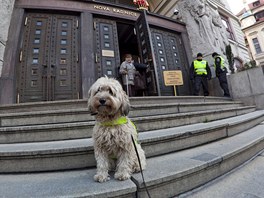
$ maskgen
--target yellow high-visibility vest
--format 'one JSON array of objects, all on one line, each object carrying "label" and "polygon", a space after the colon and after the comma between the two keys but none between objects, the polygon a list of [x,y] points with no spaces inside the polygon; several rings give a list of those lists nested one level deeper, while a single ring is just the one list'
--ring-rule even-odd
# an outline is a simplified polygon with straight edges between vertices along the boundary
[{"label": "yellow high-visibility vest", "polygon": [[200,61],[196,60],[194,62],[194,69],[196,74],[199,75],[207,75],[206,64],[207,66],[207,61],[205,60]]},{"label": "yellow high-visibility vest", "polygon": [[[214,59],[219,58],[221,59],[220,65],[222,70],[224,71],[225,69],[225,59],[220,56],[218,56]],[[214,61],[214,67],[216,70],[216,65]]]}]

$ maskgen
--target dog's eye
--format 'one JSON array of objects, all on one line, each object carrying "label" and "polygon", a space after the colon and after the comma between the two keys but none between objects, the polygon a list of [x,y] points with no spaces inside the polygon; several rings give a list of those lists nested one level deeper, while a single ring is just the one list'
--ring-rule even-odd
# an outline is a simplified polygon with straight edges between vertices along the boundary
[{"label": "dog's eye", "polygon": [[108,90],[110,94],[111,95],[113,96],[114,94],[112,90],[111,89]]}]

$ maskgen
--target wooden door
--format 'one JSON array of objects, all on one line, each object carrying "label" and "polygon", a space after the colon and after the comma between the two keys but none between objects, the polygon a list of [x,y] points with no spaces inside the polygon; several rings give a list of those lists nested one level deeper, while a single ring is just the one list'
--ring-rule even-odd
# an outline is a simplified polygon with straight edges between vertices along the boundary
[{"label": "wooden door", "polygon": [[157,65],[157,69],[159,76],[159,82],[160,86],[161,94],[167,96],[174,95],[173,87],[171,86],[165,86],[163,74],[164,71],[171,70],[183,70],[183,61],[181,61],[185,58],[183,56],[182,51],[184,51],[183,47],[181,45],[181,39],[180,35],[161,30],[156,30],[158,29],[151,28],[151,32],[155,57]]},{"label": "wooden door", "polygon": [[119,74],[118,67],[119,69],[120,63],[119,46],[118,41],[117,26],[115,21],[105,19],[95,18],[94,21],[95,46],[95,63],[96,67],[95,69],[97,77],[98,78],[106,75],[106,76],[110,77],[117,78]]},{"label": "wooden door", "polygon": [[154,53],[153,44],[150,29],[148,23],[146,19],[146,11],[142,11],[142,12],[137,20],[135,24],[135,28],[138,40],[139,50],[141,58],[143,64],[149,65],[150,70],[147,74],[147,94],[150,95],[160,95],[160,91],[159,84],[160,86],[159,80],[159,76],[157,72],[157,68],[156,61]]},{"label": "wooden door", "polygon": [[41,13],[27,13],[26,17],[24,30],[22,36],[22,41],[18,67],[17,72],[17,96],[18,102],[51,101],[55,100],[76,99],[80,97],[80,82],[79,49],[79,42],[78,17],[70,15],[51,14]]}]

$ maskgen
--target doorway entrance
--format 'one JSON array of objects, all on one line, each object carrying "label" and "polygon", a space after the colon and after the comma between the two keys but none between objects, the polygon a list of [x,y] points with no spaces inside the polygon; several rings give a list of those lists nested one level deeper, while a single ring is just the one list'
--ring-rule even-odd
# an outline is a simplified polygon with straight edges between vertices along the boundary
[{"label": "doorway entrance", "polygon": [[132,54],[133,56],[134,61],[139,62],[141,62],[139,54],[138,46],[138,42],[137,37],[135,33],[135,28],[133,24],[130,24],[118,22],[117,25],[118,39],[119,45],[119,49],[121,60],[121,62],[124,61],[124,55],[127,54]]},{"label": "doorway entrance", "polygon": [[79,54],[79,17],[77,16],[60,14],[38,13],[26,13],[25,25],[21,41],[21,49],[17,72],[17,102],[26,102],[47,101],[71,99],[78,99],[80,96],[80,77]]}]

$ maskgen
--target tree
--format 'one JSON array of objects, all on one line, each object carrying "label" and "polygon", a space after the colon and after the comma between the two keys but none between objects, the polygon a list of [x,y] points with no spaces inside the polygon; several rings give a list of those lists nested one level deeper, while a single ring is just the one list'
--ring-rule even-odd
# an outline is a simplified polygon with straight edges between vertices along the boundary
[{"label": "tree", "polygon": [[228,60],[229,68],[231,71],[231,73],[234,73],[234,56],[232,52],[232,49],[230,45],[227,45],[226,48],[226,55]]}]

